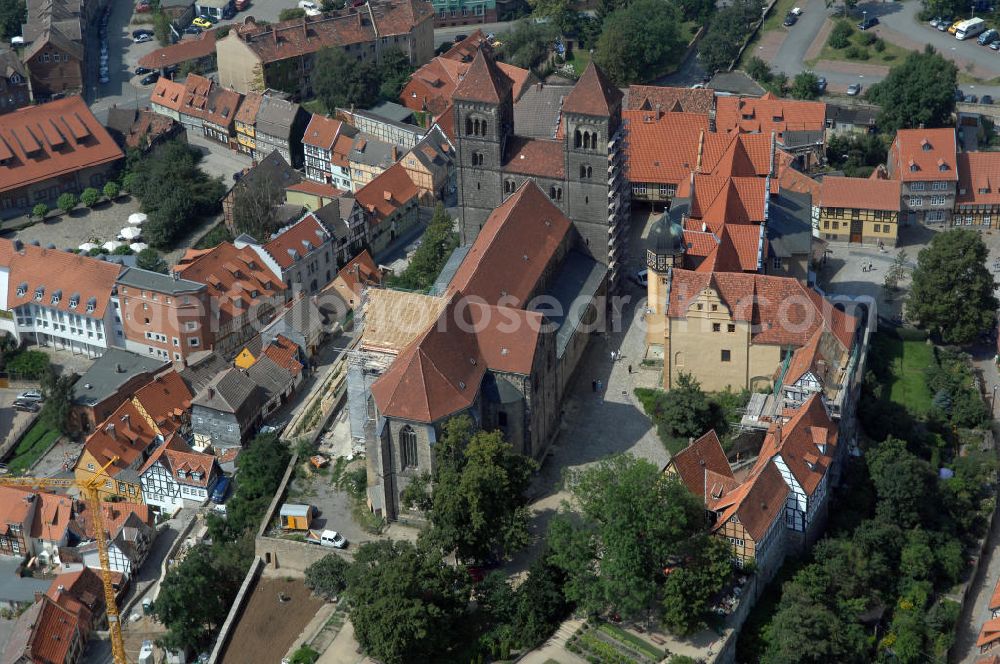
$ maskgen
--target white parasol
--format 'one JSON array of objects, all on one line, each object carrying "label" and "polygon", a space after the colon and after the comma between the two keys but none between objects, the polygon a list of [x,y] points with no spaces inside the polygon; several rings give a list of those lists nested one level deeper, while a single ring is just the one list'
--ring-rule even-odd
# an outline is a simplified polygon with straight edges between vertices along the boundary
[{"label": "white parasol", "polygon": [[113,241],[109,241],[100,246],[106,251],[111,252],[120,247],[125,246],[125,242]]},{"label": "white parasol", "polygon": [[128,218],[128,223],[132,225],[140,225],[144,223],[148,220],[148,216],[144,213],[138,212],[131,214]]},{"label": "white parasol", "polygon": [[136,242],[129,245],[131,250],[137,253],[147,248],[148,248],[148,244],[140,242]]},{"label": "white parasol", "polygon": [[79,245],[78,249],[82,252],[88,252],[98,247],[98,245],[91,242],[87,242]]},{"label": "white parasol", "polygon": [[134,240],[140,237],[142,233],[141,229],[134,227],[130,226],[122,229],[119,233],[119,237],[128,240]]}]

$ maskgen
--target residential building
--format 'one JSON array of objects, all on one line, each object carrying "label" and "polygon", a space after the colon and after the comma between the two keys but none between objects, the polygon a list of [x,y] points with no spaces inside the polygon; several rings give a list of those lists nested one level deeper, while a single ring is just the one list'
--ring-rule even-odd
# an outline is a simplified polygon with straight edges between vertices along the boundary
[{"label": "residential building", "polygon": [[716,103],[715,128],[717,132],[761,133],[769,136],[774,135],[777,141],[787,152],[795,157],[796,167],[804,171],[825,163],[825,153],[826,103],[818,101],[793,100],[779,97],[770,92],[758,97],[730,96],[719,96]]},{"label": "residential building", "polygon": [[138,389],[152,380],[154,376],[169,367],[163,359],[112,347],[107,349],[88,369],[80,378],[74,386],[71,420],[75,429],[89,434]]},{"label": "residential building", "polygon": [[31,553],[29,536],[36,514],[34,493],[17,488],[4,486],[0,488],[0,555],[24,558]]},{"label": "residential building", "polygon": [[234,354],[242,344],[256,333],[258,327],[271,321],[285,302],[285,288],[278,275],[263,263],[258,255],[249,247],[238,248],[227,242],[208,250],[189,250],[174,268],[174,272],[181,278],[206,285],[212,308],[209,319],[215,327],[212,331],[213,349],[224,355]]},{"label": "residential building", "polygon": [[977,226],[983,228],[1000,228],[1000,160],[997,153],[989,152],[965,152],[957,154],[958,181],[953,220],[954,226]]},{"label": "residential building", "polygon": [[667,389],[674,387],[680,373],[691,373],[706,390],[747,389],[754,391],[770,389],[783,381],[783,363],[790,362],[795,351],[810,344],[818,331],[829,331],[840,350],[838,365],[829,367],[831,383],[843,385],[843,393],[827,396],[831,403],[845,398],[850,389],[856,364],[856,337],[859,333],[858,319],[836,308],[818,293],[795,279],[754,274],[699,272],[668,267],[662,271],[651,269],[647,342],[662,349],[664,364],[663,386]]},{"label": "residential building", "polygon": [[304,360],[314,357],[319,350],[319,346],[325,333],[322,314],[314,297],[300,296],[292,302],[287,305],[272,322],[268,323],[261,331],[260,336],[264,344],[275,343],[280,336],[289,340],[301,350],[300,357]]},{"label": "residential building", "polygon": [[334,200],[313,213],[336,238],[336,257],[338,265],[342,265],[365,246],[370,237],[369,218],[366,211],[353,194],[345,192]]},{"label": "residential building", "polygon": [[897,243],[902,190],[900,181],[874,178],[851,178],[826,175],[820,183],[820,230],[825,240],[894,247]]},{"label": "residential building", "polygon": [[368,110],[338,108],[336,114],[364,134],[375,139],[391,145],[397,145],[405,149],[413,148],[425,135],[425,130],[415,124],[412,110],[398,104],[383,101]]},{"label": "residential building", "polygon": [[309,114],[298,104],[282,98],[269,91],[262,99],[256,117],[254,159],[261,161],[276,149],[292,167],[301,168],[303,164],[302,139],[306,125],[309,120]]},{"label": "residential building", "polygon": [[[351,310],[360,305],[363,292],[365,288],[382,286],[383,274],[367,250],[363,250],[342,268],[338,271],[337,276],[327,288],[332,290],[338,294],[342,302]],[[348,311],[343,311],[345,316]]]},{"label": "residential building", "polygon": [[889,151],[886,167],[889,178],[901,181],[901,223],[908,226],[917,223],[948,224],[956,202],[956,193],[959,176],[957,165],[957,146],[954,128],[919,129],[902,129],[897,132]]},{"label": "residential building", "polygon": [[89,634],[82,624],[80,615],[63,607],[47,596],[41,595],[25,612],[18,616],[12,628],[11,635],[3,649],[2,656],[4,664],[77,664],[81,661]]},{"label": "residential building", "polygon": [[205,503],[221,473],[214,456],[193,451],[184,441],[174,436],[170,442],[158,447],[139,471],[145,501],[154,513],[172,514],[183,507],[197,506]]},{"label": "residential building", "polygon": [[398,162],[404,153],[401,146],[383,142],[363,134],[358,134],[355,138],[348,156],[348,162],[351,169],[352,189],[356,192]]},{"label": "residential building", "polygon": [[419,222],[419,192],[402,165],[396,163],[356,192],[356,200],[366,214],[368,226],[368,241],[371,251],[376,254],[387,248],[392,241],[412,228]]},{"label": "residential building", "polygon": [[71,38],[58,28],[53,26],[42,30],[22,54],[22,60],[28,70],[32,94],[36,100],[51,100],[56,95],[76,94],[82,91],[84,83],[84,49],[82,40]]},{"label": "residential building", "polygon": [[[301,174],[290,166],[276,149],[244,172],[225,195],[222,202],[224,220],[232,235],[238,235],[241,231],[236,228],[235,211],[238,196],[245,195],[255,202],[261,204],[278,202],[283,203],[285,199],[285,189],[302,181]],[[301,206],[293,206],[292,209],[282,210],[280,203],[274,213],[275,219],[281,226],[289,214],[297,219],[301,214]]]},{"label": "residential building", "polygon": [[[583,253],[584,243],[570,221],[533,182],[526,182],[489,217],[475,242],[444,270],[451,275],[440,296],[420,296],[370,289],[369,302],[359,317],[364,320],[360,347],[372,353],[372,365],[355,367],[348,378],[352,424],[367,441],[370,484],[368,494],[373,510],[392,520],[399,514],[399,494],[414,477],[433,470],[432,441],[437,440],[446,419],[464,412],[486,430],[500,429],[518,452],[541,459],[557,428],[560,400],[589,337],[589,323],[602,313],[594,306],[594,298],[604,290],[607,275],[603,265]],[[542,326],[542,313],[526,309],[536,296],[552,297],[568,315],[545,318],[555,324]],[[510,270],[511,256],[528,256],[521,269]]]},{"label": "residential building", "polygon": [[90,111],[82,97],[70,96],[63,99],[6,113],[0,123],[0,216],[22,214],[40,202],[55,208],[58,196],[65,192],[77,193],[88,187],[102,187],[124,154]]},{"label": "residential building", "polygon": [[497,22],[498,18],[496,0],[432,0],[435,14],[434,25],[438,27],[457,26]]},{"label": "residential building", "polygon": [[150,94],[150,107],[155,112],[180,122],[180,112],[184,103],[185,85],[166,77],[161,77],[156,82]]},{"label": "residential building", "polygon": [[876,127],[876,121],[879,110],[878,106],[859,105],[843,106],[835,104],[826,104],[826,135],[849,134],[866,134],[874,132]]},{"label": "residential building", "polygon": [[810,285],[816,282],[816,269],[822,262],[826,249],[826,244],[814,236],[814,222],[815,204],[810,193],[787,189],[779,185],[779,194],[771,194],[768,206],[768,220],[766,225],[767,243],[767,255],[764,261],[764,272],[769,275],[792,277]]},{"label": "residential building", "polygon": [[[414,72],[400,94],[400,102],[412,111],[429,112],[435,117],[441,115],[450,107],[456,87],[468,71],[475,53],[482,47],[485,37],[481,30],[477,29],[462,42],[453,46],[448,52],[432,59]],[[539,81],[530,71],[505,63],[496,63],[500,70],[510,78],[513,83],[513,100],[516,104],[525,92]]]},{"label": "residential building", "polygon": [[[122,575],[123,579],[129,580],[146,559],[156,535],[152,511],[147,505],[124,502],[101,502],[103,524],[106,538],[109,567],[111,571]],[[96,540],[97,534],[95,521],[87,505],[83,505],[78,519],[83,525],[88,543],[76,547],[76,552],[81,556],[83,564],[89,568],[99,570],[102,566]]]},{"label": "residential building", "polygon": [[259,25],[248,17],[217,43],[219,84],[244,94],[251,91],[261,92],[268,88],[288,91],[304,98],[312,95],[311,75],[315,67],[318,52],[326,48],[339,48],[350,58],[360,61],[379,61],[383,52],[389,48],[401,50],[415,67],[429,61],[433,55],[433,10],[430,3],[420,0],[377,0],[354,7],[325,12],[320,16],[299,18],[266,25]]},{"label": "residential building", "polygon": [[4,239],[0,239],[0,331],[9,332],[17,341],[29,341],[93,358],[102,355],[110,346],[124,346],[124,340],[119,313],[115,305],[115,283],[122,266],[85,256]]},{"label": "residential building", "polygon": [[204,32],[192,39],[183,39],[176,43],[154,50],[138,59],[138,65],[165,75],[168,71],[183,68],[187,72],[203,75],[216,70],[216,30],[212,29]]},{"label": "residential building", "polygon": [[449,201],[457,191],[456,155],[453,145],[436,123],[414,148],[405,154],[400,162],[419,191],[421,204],[425,206],[432,206],[438,201]]},{"label": "residential building", "polygon": [[990,651],[1000,643],[1000,618],[994,618],[984,622],[980,631],[976,644],[981,654]]},{"label": "residential building", "polygon": [[280,229],[263,245],[247,235],[236,237],[235,245],[239,250],[247,246],[256,253],[264,264],[279,276],[284,285],[286,295],[289,299],[299,291],[314,293],[327,285],[335,277],[337,264],[335,238],[314,214],[307,214],[293,224]]},{"label": "residential building", "polygon": [[209,350],[205,350],[200,353],[193,354],[179,363],[175,363],[175,367],[183,382],[193,394],[199,393],[220,373],[228,369],[231,365],[221,354]]},{"label": "residential building", "polygon": [[728,460],[715,431],[711,430],[699,438],[689,442],[687,447],[673,455],[664,470],[665,475],[676,476],[686,486],[693,495],[706,502],[712,497],[712,490],[716,481],[721,481],[725,478],[732,479],[733,475]]},{"label": "residential building", "polygon": [[206,284],[179,278],[177,274],[166,275],[136,268],[126,268],[117,279],[118,299],[122,315],[126,349],[134,353],[156,358],[162,361],[179,360],[193,353],[213,345],[211,315],[213,304]]},{"label": "residential building", "polygon": [[15,52],[5,46],[0,45],[0,115],[10,112],[27,105],[31,99],[31,92],[29,86],[29,79],[27,70]]},{"label": "residential building", "polygon": [[103,583],[99,573],[89,568],[85,567],[78,570],[60,574],[54,579],[46,595],[57,604],[79,616],[85,630],[106,629],[107,623],[106,606]]},{"label": "residential building", "polygon": [[121,149],[130,148],[138,149],[144,152],[150,151],[169,141],[177,139],[186,142],[186,131],[180,123],[173,119],[149,110],[113,107],[109,111],[105,126]]},{"label": "residential building", "polygon": [[282,337],[267,346],[262,354],[247,370],[247,375],[259,388],[263,401],[261,417],[265,419],[288,400],[303,379],[303,366],[296,360],[297,346],[288,340]]},{"label": "residential building", "polygon": [[302,138],[304,153],[306,177],[314,181],[331,185],[347,191],[355,191],[348,157],[353,146],[353,139],[358,133],[354,127],[337,120],[314,114],[309,122]]},{"label": "residential building", "polygon": [[287,204],[299,206],[309,211],[314,212],[334,202],[348,192],[337,188],[333,185],[315,181],[310,179],[306,179],[285,188],[285,197]]},{"label": "residential building", "polygon": [[563,102],[564,131],[560,140],[519,137],[513,122],[513,83],[485,51],[480,49],[454,94],[454,124],[459,167],[459,205],[462,209],[461,242],[471,244],[492,211],[529,179],[535,182],[573,222],[591,256],[608,267],[610,288],[616,287],[624,254],[624,239],[629,217],[629,192],[625,177],[624,125],[621,114],[622,94],[595,65],[590,65]]},{"label": "residential building", "polygon": [[236,115],[234,125],[237,142],[236,149],[240,152],[247,154],[253,157],[256,152],[256,118],[264,97],[264,93],[251,91],[245,95]]},{"label": "residential building", "polygon": [[688,112],[666,112],[656,109],[622,111],[622,116],[629,129],[629,139],[626,149],[629,167],[628,175],[633,203],[649,202],[656,211],[667,204],[676,193],[678,186],[699,168],[699,156],[705,134],[709,131],[710,123],[708,115]]},{"label": "residential building", "polygon": [[195,0],[195,11],[200,16],[209,16],[217,21],[231,18],[235,13],[235,8],[233,5],[233,0]]},{"label": "residential building", "polygon": [[703,115],[714,119],[716,108],[716,94],[711,88],[690,88],[663,86],[637,85],[630,85],[627,90],[623,108],[629,111],[659,111],[665,113],[681,113]]},{"label": "residential building", "polygon": [[217,453],[229,448],[240,447],[257,429],[261,422],[265,396],[260,387],[242,370],[231,368],[214,377],[196,396],[192,404],[192,423],[194,434],[194,450],[204,451],[210,447]]}]

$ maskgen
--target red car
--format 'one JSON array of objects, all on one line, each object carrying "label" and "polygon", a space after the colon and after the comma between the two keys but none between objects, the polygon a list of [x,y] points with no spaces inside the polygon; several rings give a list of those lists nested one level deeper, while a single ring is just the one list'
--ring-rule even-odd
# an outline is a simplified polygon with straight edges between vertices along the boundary
[{"label": "red car", "polygon": [[150,3],[144,0],[143,0],[136,4],[135,13],[145,13],[150,12],[152,8]]}]

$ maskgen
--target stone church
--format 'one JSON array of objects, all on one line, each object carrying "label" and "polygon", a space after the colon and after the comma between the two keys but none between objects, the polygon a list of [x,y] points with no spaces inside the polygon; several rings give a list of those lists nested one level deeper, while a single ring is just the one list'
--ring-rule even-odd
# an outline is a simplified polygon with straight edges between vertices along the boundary
[{"label": "stone church", "polygon": [[572,222],[590,255],[608,268],[608,287],[614,289],[625,261],[630,195],[625,170],[625,128],[622,118],[622,94],[592,62],[564,100],[559,130],[555,139],[528,138],[516,135],[511,79],[497,66],[488,50],[482,48],[454,92],[455,134],[458,156],[458,181],[462,244],[471,245],[491,213],[528,180],[533,180]]}]

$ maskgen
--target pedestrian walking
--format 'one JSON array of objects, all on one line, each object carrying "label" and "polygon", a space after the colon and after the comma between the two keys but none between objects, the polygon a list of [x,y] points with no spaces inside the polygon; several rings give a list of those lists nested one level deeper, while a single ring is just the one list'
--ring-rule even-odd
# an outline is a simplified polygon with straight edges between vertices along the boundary
[{"label": "pedestrian walking", "polygon": [[628,365],[628,372],[631,376],[632,373],[632,364]]},{"label": "pedestrian walking", "polygon": [[603,388],[603,383],[601,380],[597,380],[597,391],[598,393],[602,392]]},{"label": "pedestrian walking", "polygon": [[616,353],[613,349],[610,353],[610,355],[612,363],[614,363],[616,359]]}]

